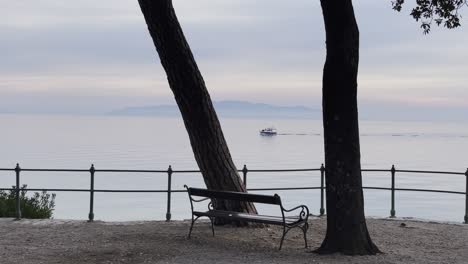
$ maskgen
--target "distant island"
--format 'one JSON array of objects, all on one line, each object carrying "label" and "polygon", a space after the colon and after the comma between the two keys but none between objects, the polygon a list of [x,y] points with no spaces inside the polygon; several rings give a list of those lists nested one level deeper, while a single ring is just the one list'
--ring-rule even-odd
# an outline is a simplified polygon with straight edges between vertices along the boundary
[{"label": "distant island", "polygon": [[[244,101],[215,101],[213,104],[218,114],[222,117],[260,118],[286,118],[309,119],[318,119],[322,117],[321,109],[314,109],[301,106],[282,106],[260,103],[255,103]],[[153,106],[148,106],[128,107],[116,110],[110,112],[109,115],[134,116],[167,116],[169,117],[180,116],[179,108],[175,105],[157,105]]]},{"label": "distant island", "polygon": [[[11,104],[6,103],[0,106],[0,114],[45,115],[69,115],[102,116],[167,117],[181,118],[178,107],[174,104],[147,105],[127,106],[129,100],[112,98],[104,100],[99,97],[90,97],[78,98],[74,101],[66,98],[56,98],[52,101],[48,98],[33,96],[20,101],[28,103],[17,104],[17,100],[10,100]],[[442,105],[424,105],[375,101],[360,101],[358,107],[360,120],[389,121],[398,121],[461,122],[468,122],[468,107],[457,105],[446,106]],[[311,101],[309,106],[284,106],[264,103],[235,100],[214,101],[214,107],[221,118],[253,118],[289,119],[322,120],[321,103],[316,101]],[[151,100],[146,100],[149,104],[151,104]]]}]

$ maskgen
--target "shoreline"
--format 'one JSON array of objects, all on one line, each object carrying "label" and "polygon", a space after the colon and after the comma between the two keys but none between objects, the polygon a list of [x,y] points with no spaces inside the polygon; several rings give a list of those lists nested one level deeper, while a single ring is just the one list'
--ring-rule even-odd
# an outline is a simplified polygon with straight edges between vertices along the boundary
[{"label": "shoreline", "polygon": [[[152,222],[161,223],[169,223],[176,222],[174,223],[187,222],[192,220],[190,218],[182,219],[172,219],[169,221],[163,219],[145,220],[128,220],[116,221],[112,220],[110,221],[97,219],[90,222],[88,220],[80,219],[58,219],[54,218],[46,219],[32,219],[24,218],[17,220],[14,218],[6,217],[0,218],[0,223],[3,222],[13,221],[18,222],[29,222],[37,224],[41,222],[45,224],[48,223],[71,223],[75,222],[80,223],[98,223],[116,225],[130,225],[135,224],[154,223]],[[448,221],[428,219],[424,218],[412,217],[390,217],[370,216],[366,216],[366,220],[398,221],[416,222],[425,223],[436,224],[453,225],[468,226],[467,223],[452,221]],[[309,218],[312,221],[320,219],[326,219],[326,215],[322,216],[311,214],[310,213]],[[197,222],[210,222],[206,219],[200,218]]]}]

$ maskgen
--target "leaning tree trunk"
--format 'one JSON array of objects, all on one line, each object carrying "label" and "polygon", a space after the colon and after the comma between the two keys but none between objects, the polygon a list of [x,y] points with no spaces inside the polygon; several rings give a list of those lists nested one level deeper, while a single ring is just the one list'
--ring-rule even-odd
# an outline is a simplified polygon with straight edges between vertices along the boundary
[{"label": "leaning tree trunk", "polygon": [[341,252],[345,254],[362,255],[379,253],[379,249],[372,242],[367,229],[364,211],[364,203],[362,187],[357,100],[357,79],[359,55],[359,33],[351,0],[321,0],[321,4],[325,23],[327,55],[323,75],[323,116],[326,174],[327,228],[326,236],[317,253],[328,253]]},{"label": "leaning tree trunk", "polygon": [[[171,0],[139,0],[140,7],[145,18],[149,31],[159,55],[162,65],[166,72],[170,86],[183,118],[185,126],[189,136],[194,155],[208,189],[245,192],[245,188],[233,162],[217,116],[203,79],[177,18]],[[217,204],[217,208],[245,212],[256,213],[255,207],[248,203],[230,203],[225,201]],[[222,222],[217,220],[218,224]]]}]

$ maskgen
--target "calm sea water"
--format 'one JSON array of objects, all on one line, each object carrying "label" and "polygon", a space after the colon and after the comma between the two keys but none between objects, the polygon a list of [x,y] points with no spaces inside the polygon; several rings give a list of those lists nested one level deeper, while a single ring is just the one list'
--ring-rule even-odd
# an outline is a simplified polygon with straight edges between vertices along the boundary
[{"label": "calm sea water", "polygon": [[[133,117],[47,116],[0,115],[0,123],[4,125],[0,132],[0,167],[13,168],[18,161],[22,168],[63,168],[86,169],[94,162],[96,169],[143,169],[166,170],[170,164],[174,170],[197,169],[183,123],[179,118]],[[399,169],[442,170],[464,172],[468,164],[468,125],[452,123],[360,121],[361,135],[362,168],[389,169],[393,163]],[[221,119],[222,126],[235,162],[239,169],[245,164],[251,169],[273,169],[318,168],[324,159],[321,121],[303,120],[289,120]],[[108,193],[95,193],[95,218],[103,220],[137,220],[164,219],[166,211],[166,194]],[[396,216],[418,217],[437,220],[462,221],[464,214],[464,195],[403,192],[396,192]],[[96,173],[95,189],[167,189],[167,174],[109,173]],[[279,173],[248,173],[248,188],[278,187],[319,186],[320,179],[318,172],[283,172]],[[89,173],[55,173],[22,172],[22,182],[33,188],[89,188]],[[458,176],[397,173],[396,187],[407,188],[420,188],[465,191],[465,176]],[[86,219],[89,208],[89,194],[57,192],[55,218],[62,219]],[[366,214],[370,216],[388,216],[390,209],[390,192],[365,190]],[[308,205],[312,213],[318,214],[320,205],[319,191],[278,191],[287,207],[301,203]],[[173,220],[190,218],[190,207],[185,193],[173,194],[172,209]],[[191,186],[204,186],[199,173],[173,174],[173,189],[181,189],[184,184]],[[364,173],[363,178],[365,186],[390,187],[390,173]],[[0,172],[1,187],[14,186],[14,175],[10,172]],[[274,125],[278,130],[279,136],[263,137],[258,134],[259,129]],[[272,208],[260,207],[260,211],[271,213]]]}]

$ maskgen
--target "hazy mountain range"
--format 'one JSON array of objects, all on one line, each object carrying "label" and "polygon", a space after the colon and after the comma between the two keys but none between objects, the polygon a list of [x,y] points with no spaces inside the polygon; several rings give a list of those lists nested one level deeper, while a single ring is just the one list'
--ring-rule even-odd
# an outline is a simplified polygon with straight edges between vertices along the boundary
[{"label": "hazy mountain range", "polygon": [[[468,120],[468,108],[464,107],[433,107],[404,104],[381,104],[361,103],[359,106],[359,119],[364,120],[417,121],[464,121]],[[311,108],[303,106],[280,106],[276,105],[243,101],[219,101],[213,103],[218,115],[222,117],[261,118],[284,118],[307,119],[321,119],[322,115],[321,108]],[[112,111],[107,114],[111,115],[138,116],[180,116],[179,108],[175,105],[157,105],[153,106],[148,106],[128,107]]]},{"label": "hazy mountain range", "polygon": [[[243,101],[220,101],[218,102],[213,102],[216,112],[222,117],[264,118],[295,118],[316,119],[321,118],[321,110],[309,108],[302,106],[280,106],[261,103],[254,103]],[[128,107],[112,111],[108,114],[113,115],[138,116],[180,116],[180,111],[176,105],[157,105],[153,106],[148,106]]]},{"label": "hazy mountain range", "polygon": [[[130,100],[112,100],[104,101],[100,98],[79,98],[75,101],[55,100],[51,104],[50,99],[38,96],[32,96],[19,101],[5,99],[0,106],[0,114],[52,115],[78,115],[137,116],[180,117],[179,108],[174,104],[150,105],[152,100],[134,101],[134,106],[126,106]],[[468,106],[433,106],[404,103],[374,102],[363,101],[359,103],[359,120],[391,121],[451,121],[464,122],[468,121]],[[282,106],[271,104],[234,100],[217,101],[213,103],[218,115],[222,118],[228,117],[247,118],[276,118],[313,119],[322,120],[321,106],[320,102],[309,102],[312,107],[298,106]]]}]

